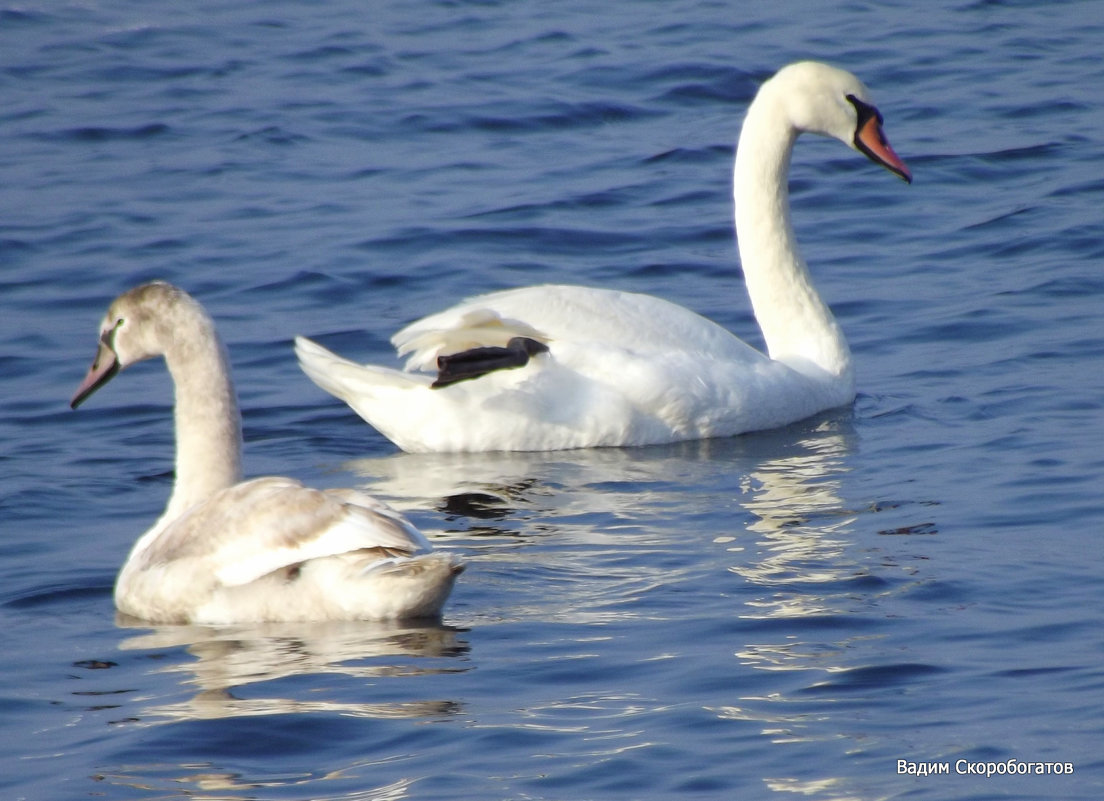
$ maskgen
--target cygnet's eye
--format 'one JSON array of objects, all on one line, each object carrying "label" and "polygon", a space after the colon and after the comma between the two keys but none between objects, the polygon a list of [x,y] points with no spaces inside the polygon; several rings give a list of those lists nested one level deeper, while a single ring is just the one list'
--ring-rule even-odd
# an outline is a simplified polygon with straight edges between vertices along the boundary
[{"label": "cygnet's eye", "polygon": [[102,344],[113,350],[115,334],[125,323],[125,319],[120,317],[115,322],[111,327],[105,329],[100,338]]}]

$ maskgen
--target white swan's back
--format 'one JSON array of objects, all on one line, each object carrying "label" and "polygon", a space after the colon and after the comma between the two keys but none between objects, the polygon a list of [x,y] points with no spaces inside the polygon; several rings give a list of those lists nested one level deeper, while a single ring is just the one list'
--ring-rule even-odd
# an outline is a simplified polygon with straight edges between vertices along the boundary
[{"label": "white swan's back", "polygon": [[[467,338],[455,338],[455,332],[467,329],[466,321],[474,318],[480,321],[494,320],[495,324],[482,323],[483,330],[502,329],[502,344],[511,336],[530,336],[546,341],[585,343],[620,348],[643,357],[666,352],[702,353],[724,358],[756,360],[763,355],[732,335],[727,330],[686,308],[654,296],[607,289],[564,285],[545,285],[506,290],[469,299],[455,306],[412,323],[395,334],[391,340],[400,356],[411,353],[406,370],[435,370],[437,356],[473,347]],[[486,337],[478,345],[500,344]]]}]

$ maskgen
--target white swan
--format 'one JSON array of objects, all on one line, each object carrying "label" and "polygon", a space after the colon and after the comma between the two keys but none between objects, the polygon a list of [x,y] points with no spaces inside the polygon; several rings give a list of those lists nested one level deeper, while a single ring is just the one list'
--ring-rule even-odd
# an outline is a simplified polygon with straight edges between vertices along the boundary
[{"label": "white swan", "polygon": [[231,623],[273,621],[437,617],[462,566],[453,556],[433,551],[427,539],[401,515],[374,498],[353,490],[314,490],[290,478],[268,477],[241,482],[241,422],[225,351],[210,317],[190,295],[165,283],[157,282],[130,289],[112,303],[102,324],[98,351],[92,366],[70,403],[75,408],[125,366],[163,354],[175,386],[176,482],[164,514],[134,546],[115,583],[115,602],[120,612],[157,623]]},{"label": "white swan", "polygon": [[[820,63],[804,62],[787,66],[762,85],[748,111],[738,145],[734,173],[735,218],[746,285],[769,352],[769,358],[710,321],[686,309],[656,297],[579,286],[538,286],[486,294],[411,324],[392,338],[400,355],[411,353],[405,372],[351,362],[300,336],[295,347],[303,371],[320,387],[338,397],[402,449],[409,451],[548,450],[580,447],[638,445],[729,435],[781,426],[855,399],[849,348],[835,320],[815,288],[795,242],[790,221],[787,176],[795,137],[807,131],[837,138],[908,181],[912,175],[884,138],[881,118],[862,83],[850,73]],[[437,379],[417,373],[413,370],[438,371]]]}]

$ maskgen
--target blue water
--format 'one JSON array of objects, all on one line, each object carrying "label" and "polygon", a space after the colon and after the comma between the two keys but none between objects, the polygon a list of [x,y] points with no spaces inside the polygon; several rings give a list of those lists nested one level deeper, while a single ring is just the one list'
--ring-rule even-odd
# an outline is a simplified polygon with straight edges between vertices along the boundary
[{"label": "blue water", "polygon": [[[5,635],[0,687],[0,795],[7,799],[863,799],[1098,799],[1104,796],[1104,587],[1100,540],[1104,525],[1104,306],[1103,8],[1096,2],[773,3],[395,2],[56,2],[0,5],[0,466],[0,621]],[[851,68],[873,88],[892,143],[916,174],[911,188],[832,141],[801,140],[791,175],[797,236],[854,349],[860,395],[855,405],[776,432],[660,448],[463,457],[404,455],[298,372],[289,339],[302,332],[362,361],[394,361],[386,340],[400,325],[467,294],[535,282],[575,282],[663,294],[759,342],[739,276],[730,221],[730,152],[756,84],[784,63],[811,55]],[[405,510],[436,543],[468,560],[440,626],[124,627],[115,623],[110,585],[132,541],[162,510],[172,479],[171,393],[161,364],[136,366],[74,414],[65,405],[93,356],[98,319],[116,293],[152,277],[180,283],[212,310],[230,347],[244,412],[247,472],[290,474],[321,486],[365,485]],[[955,768],[1008,761],[1070,763],[1073,775],[979,776]],[[898,762],[949,765],[945,776],[899,774]]]}]

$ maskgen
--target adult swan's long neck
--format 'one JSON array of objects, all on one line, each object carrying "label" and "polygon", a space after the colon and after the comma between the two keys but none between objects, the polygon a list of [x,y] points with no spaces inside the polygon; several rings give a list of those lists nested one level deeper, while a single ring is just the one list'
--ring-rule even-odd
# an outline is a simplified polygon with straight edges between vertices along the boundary
[{"label": "adult swan's long neck", "polygon": [[770,356],[804,374],[841,383],[846,391],[854,391],[849,347],[833,315],[817,291],[795,241],[789,210],[788,173],[793,146],[799,132],[787,113],[784,96],[765,85],[749,109],[739,138],[734,171],[735,220],[741,261],[748,292]]}]

